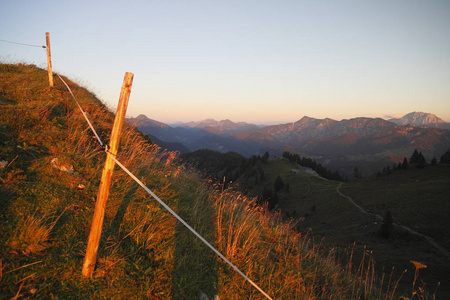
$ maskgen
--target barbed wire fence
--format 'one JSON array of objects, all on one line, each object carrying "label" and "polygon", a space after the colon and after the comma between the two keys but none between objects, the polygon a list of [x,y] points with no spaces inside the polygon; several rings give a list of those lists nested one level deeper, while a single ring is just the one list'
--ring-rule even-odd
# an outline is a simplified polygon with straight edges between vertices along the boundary
[{"label": "barbed wire fence", "polygon": [[44,48],[45,50],[46,46],[42,45],[36,45],[24,43],[17,42],[1,39],[0,38],[0,42],[3,42],[13,44],[25,46],[31,47]]},{"label": "barbed wire fence", "polygon": [[64,84],[68,90],[78,107],[92,131],[101,147],[105,151],[107,155],[111,157],[118,166],[128,175],[141,187],[158,202],[173,216],[189,230],[207,246],[216,254],[222,259],[239,274],[252,285],[268,299],[273,299],[253,281],[247,276],[212,245],[194,229],[185,221],[162,200],[140,180],[117,159],[115,154],[111,153],[108,146],[103,143],[100,138],[85,112],[70,89],[67,83],[57,74],[59,78]]},{"label": "barbed wire fence", "polygon": [[[229,260],[200,234],[193,228],[150,189],[129,170],[117,159],[116,155],[109,151],[109,146],[103,142],[91,122],[85,110],[84,110],[67,83],[59,74],[56,74],[64,85],[79,109],[92,132],[95,136],[99,145],[108,156],[129,176],[142,188],[174,217],[181,223],[199,239],[217,255],[226,263],[247,281],[263,295],[268,299],[272,299],[266,292],[253,281],[243,272]],[[43,45],[42,46],[0,39],[0,42],[10,43],[22,46],[47,49],[47,47]]]}]

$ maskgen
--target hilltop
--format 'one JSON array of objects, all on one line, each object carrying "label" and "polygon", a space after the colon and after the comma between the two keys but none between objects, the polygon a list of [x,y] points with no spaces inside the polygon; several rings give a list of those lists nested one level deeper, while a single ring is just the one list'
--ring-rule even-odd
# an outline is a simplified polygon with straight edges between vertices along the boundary
[{"label": "hilltop", "polygon": [[[0,298],[106,299],[119,298],[197,299],[217,295],[224,299],[262,299],[260,294],[189,232],[142,190],[123,172],[116,169],[108,202],[98,260],[93,277],[87,280],[81,276],[81,267],[105,154],[97,143],[65,87],[57,80],[54,88],[48,87],[46,71],[31,65],[0,64],[0,95],[1,114],[0,123],[0,220],[2,227],[0,234]],[[310,238],[295,231],[293,223],[257,204],[255,200],[236,191],[201,179],[197,173],[176,162],[174,153],[163,152],[144,134],[132,126],[125,124],[117,158],[202,235],[238,267],[275,299],[299,299],[303,298],[376,299],[389,297],[396,292],[395,287],[383,285],[370,267],[337,264],[333,250],[321,247]],[[65,78],[83,108],[88,114],[101,138],[107,143],[114,116],[95,95]]]}]

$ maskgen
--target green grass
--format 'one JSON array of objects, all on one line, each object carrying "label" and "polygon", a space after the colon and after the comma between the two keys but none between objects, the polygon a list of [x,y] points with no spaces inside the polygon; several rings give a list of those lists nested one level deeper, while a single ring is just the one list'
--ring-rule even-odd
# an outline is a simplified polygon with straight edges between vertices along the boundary
[{"label": "green grass", "polygon": [[405,225],[431,237],[447,248],[450,248],[450,235],[446,234],[441,234],[450,228],[450,218],[448,218],[450,210],[450,205],[447,201],[443,201],[450,193],[450,166],[445,164],[439,164],[435,166],[429,166],[423,169],[412,169],[405,171],[401,170],[397,171],[390,175],[381,177],[375,177],[359,181],[348,183],[343,186],[342,191],[353,199],[367,211],[384,215],[385,211],[389,210],[392,214],[396,222]]},{"label": "green grass", "polygon": [[[450,262],[448,258],[433,247],[424,239],[410,234],[397,228],[389,239],[383,239],[379,234],[381,222],[375,218],[362,213],[345,198],[338,194],[336,190],[340,183],[309,175],[303,172],[293,174],[290,169],[299,167],[285,159],[270,159],[264,166],[265,179],[258,186],[241,178],[237,180],[242,190],[249,187],[249,193],[255,195],[261,193],[264,188],[273,188],[275,177],[280,176],[285,184],[289,184],[289,191],[283,190],[278,193],[279,200],[278,207],[284,217],[291,217],[297,220],[296,229],[305,234],[312,232],[316,241],[322,241],[323,245],[335,250],[339,253],[347,253],[350,245],[355,244],[353,257],[358,261],[362,259],[363,253],[369,251],[375,260],[378,274],[387,273],[394,267],[396,276],[400,277],[405,268],[409,270],[399,284],[399,288],[405,295],[411,288],[411,284],[414,280],[414,266],[410,260],[424,262],[428,267],[420,271],[420,279],[427,283],[428,290],[433,292],[438,282],[442,283],[437,294],[444,298],[450,294],[450,283],[448,279],[450,272]],[[450,206],[446,200],[450,190],[450,179],[449,166],[444,164],[420,169],[400,170],[388,176],[374,177],[344,183],[340,190],[345,195],[350,197],[367,211],[384,216],[387,210],[391,211],[395,222],[408,226],[421,233],[430,236],[449,250],[448,238]],[[343,254],[342,259],[348,262],[349,254]]]},{"label": "green grass", "polygon": [[[0,158],[11,163],[0,170],[0,220],[2,227],[0,234],[0,299],[32,297],[55,299],[143,299],[198,299],[202,292],[211,297],[217,293],[222,299],[262,299],[258,292],[200,242],[142,190],[122,171],[116,168],[108,201],[98,258],[93,278],[82,278],[81,269],[101,172],[105,157],[61,82],[57,80],[54,88],[47,87],[47,72],[31,65],[16,65],[0,64],[0,95],[1,114],[0,123]],[[195,173],[175,163],[173,153],[162,153],[134,128],[126,125],[122,133],[118,159],[225,255],[269,294],[278,299],[390,299],[395,287],[380,283],[381,279],[373,275],[371,263],[361,263],[359,268],[336,263],[340,256],[293,229],[295,224],[255,204],[255,200],[231,189],[205,182]],[[317,208],[308,220],[316,216],[328,216],[324,204],[333,202],[330,192],[338,183],[303,175],[304,185],[295,185],[296,177],[286,174],[291,167],[285,163],[265,175],[270,180],[282,172],[286,182],[291,182],[291,191],[282,197],[282,204],[299,213],[314,202]],[[91,93],[66,79],[75,95],[89,115],[102,139],[107,141],[114,115]],[[63,172],[52,167],[50,161],[56,157],[62,163],[73,165],[76,173]],[[284,200],[293,195],[308,200],[294,205]],[[86,189],[76,189],[82,183]]]},{"label": "green grass", "polygon": [[[379,177],[373,177],[344,184],[341,191],[350,197],[367,211],[384,216],[386,210],[390,211],[396,223],[407,226],[420,233],[429,236],[445,248],[450,250],[450,236],[447,231],[450,226],[450,205],[447,199],[450,192],[450,166],[445,163],[420,169],[399,170],[390,175]],[[390,265],[400,268],[407,268],[411,271],[413,267],[409,260],[424,262],[428,267],[421,271],[421,279],[429,284],[430,288],[441,282],[440,293],[443,297],[450,294],[450,281],[448,275],[450,271],[450,258],[440,252],[423,239],[398,229],[394,229],[394,235],[387,241],[379,240],[373,233],[363,240],[373,248],[376,260],[384,263],[386,267]],[[407,282],[413,279],[413,271],[404,278]]]}]

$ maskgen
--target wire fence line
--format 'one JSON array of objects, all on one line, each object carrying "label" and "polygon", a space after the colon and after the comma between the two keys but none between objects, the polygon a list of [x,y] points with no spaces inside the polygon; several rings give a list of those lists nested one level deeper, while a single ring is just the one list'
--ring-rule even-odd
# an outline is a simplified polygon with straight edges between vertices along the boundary
[{"label": "wire fence line", "polygon": [[104,144],[97,133],[92,124],[87,116],[86,112],[84,111],[79,103],[68,85],[62,78],[59,74],[56,74],[66,87],[74,100],[76,103],[79,109],[83,115],[91,130],[94,134],[97,139],[97,140],[102,148],[105,148]]},{"label": "wire fence line", "polygon": [[[252,285],[262,294],[268,299],[272,299],[269,295],[247,276],[221,253],[204,238],[176,213],[162,200],[154,193],[144,184],[130,171],[121,163],[117,159],[108,149],[109,149],[108,145],[104,144],[98,134],[88,117],[85,110],[81,106],[69,86],[63,78],[58,74],[56,74],[61,81],[65,86],[81,112],[102,149],[112,158],[119,167],[137,183],[149,194],[156,200],[180,222],[188,229],[207,246],[216,254],[222,259],[239,274]],[[44,48],[47,46],[42,46],[23,43],[16,42],[0,39],[0,42],[4,42],[14,44],[31,47]]]},{"label": "wire fence line", "polygon": [[46,46],[42,45],[37,45],[22,43],[11,41],[0,39],[1,42],[4,42],[14,44],[25,46],[33,47],[44,48],[45,50]]},{"label": "wire fence line", "polygon": [[137,183],[149,194],[156,200],[168,211],[179,221],[187,228],[196,236],[207,246],[221,258],[237,272],[252,285],[266,297],[269,299],[273,299],[269,295],[265,293],[262,289],[240,270],[204,238],[177,214],[162,200],[155,194],[146,186],[130,171],[122,164],[116,159],[115,155],[108,151],[105,152],[115,161],[115,163],[124,171]]},{"label": "wire fence line", "polygon": [[100,145],[104,150],[124,172],[128,175],[150,195],[166,209],[170,213],[216,254],[222,259],[239,274],[252,285],[262,294],[268,299],[272,299],[269,295],[247,276],[212,245],[185,221],[162,200],[143,183],[117,159],[115,155],[108,150],[108,146],[103,143],[100,138],[85,112],[77,100],[67,83],[63,80],[59,74],[56,74],[64,84],[69,92],[76,103],[79,109],[82,113],[91,130],[96,137]]}]

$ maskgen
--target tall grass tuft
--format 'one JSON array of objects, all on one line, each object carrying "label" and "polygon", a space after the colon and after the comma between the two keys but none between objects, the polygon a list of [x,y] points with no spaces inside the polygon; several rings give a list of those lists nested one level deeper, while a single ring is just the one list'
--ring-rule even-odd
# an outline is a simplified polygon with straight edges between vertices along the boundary
[{"label": "tall grass tuft", "polygon": [[10,241],[10,247],[15,250],[27,255],[40,254],[50,246],[50,234],[56,223],[57,219],[52,222],[48,221],[53,217],[42,216],[38,216],[35,214],[30,215],[24,219],[17,225],[15,234]]},{"label": "tall grass tuft", "polygon": [[[283,222],[280,213],[270,213],[266,207],[257,206],[255,199],[248,198],[233,190],[217,187],[214,193],[217,214],[216,225],[217,242],[219,250],[267,293],[273,298],[292,299],[305,299],[314,298],[319,294],[330,295],[335,292],[334,283],[321,273],[325,266],[321,266],[318,254],[313,252],[314,248],[307,240],[303,240],[300,234],[291,230],[295,224]],[[219,270],[219,296],[228,299],[260,299],[261,294],[227,266],[221,263]]]},{"label": "tall grass tuft", "polygon": [[[347,264],[341,265],[335,248],[327,248],[320,244],[315,243],[313,236],[304,236],[293,230],[295,223],[283,221],[282,216],[276,212],[270,212],[267,207],[258,206],[255,199],[251,199],[229,188],[225,189],[221,186],[216,186],[213,192],[216,209],[216,240],[219,250],[249,277],[253,280],[267,293],[275,299],[395,299],[398,284],[404,273],[397,280],[391,272],[387,283],[384,274],[380,276],[375,271],[375,262],[372,257],[372,253],[365,249],[361,261],[355,265],[352,261],[353,251],[347,254],[350,260]],[[228,266],[224,262],[219,262],[219,296],[225,299],[262,299],[259,293]]]}]

